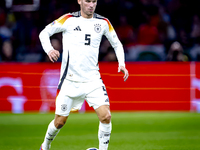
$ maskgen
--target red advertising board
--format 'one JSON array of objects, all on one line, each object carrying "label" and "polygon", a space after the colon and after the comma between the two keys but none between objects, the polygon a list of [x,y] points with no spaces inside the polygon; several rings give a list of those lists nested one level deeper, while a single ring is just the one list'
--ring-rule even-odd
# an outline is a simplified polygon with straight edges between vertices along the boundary
[{"label": "red advertising board", "polygon": [[[110,101],[112,111],[200,111],[200,63],[190,62],[133,62],[126,65],[130,75],[129,78],[125,83],[123,80],[123,74],[117,72],[117,63],[99,63],[100,71],[107,90]],[[44,112],[55,111],[55,100],[60,69],[60,63],[0,63],[0,112],[6,112],[21,113],[31,111]],[[88,111],[93,110],[85,103],[81,111]]]}]

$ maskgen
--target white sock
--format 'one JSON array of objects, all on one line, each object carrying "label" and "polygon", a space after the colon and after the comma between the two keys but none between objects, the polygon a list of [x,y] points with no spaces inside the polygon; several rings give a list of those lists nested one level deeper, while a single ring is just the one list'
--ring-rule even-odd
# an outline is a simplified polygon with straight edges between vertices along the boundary
[{"label": "white sock", "polygon": [[45,148],[49,149],[50,147],[51,142],[52,142],[58,133],[59,133],[60,129],[57,129],[54,124],[54,120],[52,120],[49,125],[45,136],[43,144],[42,143],[43,148]]},{"label": "white sock", "polygon": [[110,141],[110,136],[112,128],[112,126],[111,121],[109,124],[105,124],[100,122],[99,125],[98,137],[99,141],[99,150],[106,150],[108,149],[109,139]]}]

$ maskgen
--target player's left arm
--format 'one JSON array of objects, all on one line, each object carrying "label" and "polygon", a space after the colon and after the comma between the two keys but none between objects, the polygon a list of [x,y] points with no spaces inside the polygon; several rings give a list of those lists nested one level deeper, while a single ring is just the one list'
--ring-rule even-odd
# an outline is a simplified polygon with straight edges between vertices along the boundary
[{"label": "player's left arm", "polygon": [[124,81],[126,81],[128,79],[129,75],[128,71],[125,66],[125,61],[124,50],[122,45],[113,27],[109,21],[110,20],[105,19],[107,23],[107,27],[106,30],[105,35],[111,44],[115,51],[118,61],[119,65],[118,70],[118,72],[120,72],[124,73]]}]

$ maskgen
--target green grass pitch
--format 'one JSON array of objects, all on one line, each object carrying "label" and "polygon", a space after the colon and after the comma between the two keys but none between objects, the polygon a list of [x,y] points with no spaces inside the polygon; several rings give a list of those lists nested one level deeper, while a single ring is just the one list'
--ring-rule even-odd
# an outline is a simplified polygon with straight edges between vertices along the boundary
[{"label": "green grass pitch", "polygon": [[[126,112],[122,113],[114,112],[112,114],[112,120],[113,128],[110,141],[109,150],[200,150],[200,114],[196,113],[174,112]],[[10,114],[0,113],[0,150],[38,150],[44,138],[48,124],[54,118],[54,114],[51,113],[47,114],[27,113],[23,114]],[[76,113],[71,113],[66,124],[52,143],[51,150],[85,150],[90,147],[98,147],[98,141],[97,134],[99,121],[95,113],[86,113],[82,114]]]}]

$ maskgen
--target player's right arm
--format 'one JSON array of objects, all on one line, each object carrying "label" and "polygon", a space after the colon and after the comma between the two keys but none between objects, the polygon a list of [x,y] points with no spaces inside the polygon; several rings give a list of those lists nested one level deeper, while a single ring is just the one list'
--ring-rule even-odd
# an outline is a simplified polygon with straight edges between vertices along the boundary
[{"label": "player's right arm", "polygon": [[49,58],[52,62],[57,61],[57,59],[58,59],[60,55],[59,51],[54,49],[51,43],[50,38],[53,34],[61,32],[64,32],[66,29],[65,25],[64,25],[66,20],[71,16],[70,14],[66,14],[62,16],[58,19],[54,21],[50,24],[48,25],[40,32],[39,37],[40,40],[43,48],[44,50],[47,54]]}]

